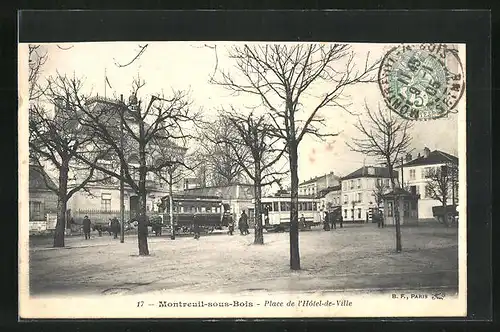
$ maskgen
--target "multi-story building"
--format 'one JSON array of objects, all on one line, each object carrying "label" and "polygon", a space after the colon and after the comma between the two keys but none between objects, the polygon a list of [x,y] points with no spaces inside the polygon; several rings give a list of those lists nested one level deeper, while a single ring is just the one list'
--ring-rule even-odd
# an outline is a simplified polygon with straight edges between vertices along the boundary
[{"label": "multi-story building", "polygon": [[[430,170],[446,165],[452,165],[458,169],[458,159],[457,157],[439,150],[430,151],[426,146],[421,154],[420,152],[414,159],[409,153],[406,157],[406,162],[402,165],[403,170],[401,173],[401,167],[398,168],[400,175],[400,180],[404,187],[406,189],[413,194],[419,195],[418,206],[419,222],[435,220],[432,211],[432,207],[443,205],[440,201],[431,197],[429,190],[429,182],[432,181],[429,177]],[[453,205],[453,196],[456,204],[458,203],[458,184],[452,186],[450,180],[450,187],[449,192],[448,205]]]},{"label": "multi-story building", "polygon": [[[364,166],[349,174],[341,179],[341,196],[342,216],[345,221],[362,222],[368,219],[370,208],[377,208],[377,194],[380,189],[383,193],[388,192],[392,189],[388,168],[384,167]],[[395,170],[395,176],[397,180],[398,173]]]},{"label": "multi-story building", "polygon": [[[104,181],[88,184],[85,190],[81,190],[73,195],[68,202],[69,214],[77,221],[87,215],[97,221],[105,221],[114,216],[119,217],[120,209],[120,181],[115,178],[109,178]],[[169,185],[165,180],[169,177],[165,174],[161,176],[148,172],[146,176],[146,189],[147,193],[146,204],[146,209],[148,213],[158,212],[162,197],[168,195]],[[186,153],[186,149],[168,141],[163,141],[161,148],[155,148],[158,146],[148,146],[147,157],[153,164],[168,153],[170,157],[181,160]],[[137,149],[133,145],[138,143],[125,137],[124,145],[130,147],[125,151],[128,162],[128,168],[133,179],[138,183],[139,175],[139,158]],[[125,182],[124,189],[124,203],[125,219],[130,218],[130,212],[136,208],[138,201],[137,193]],[[109,108],[120,107],[119,101],[97,97],[87,100],[86,107],[97,112],[103,107]],[[184,189],[185,183],[180,171],[174,171],[172,187],[172,192],[179,192]],[[120,167],[119,161],[112,158],[99,161],[100,165],[115,171]],[[138,130],[138,125],[132,117],[126,117],[127,127]],[[119,121],[115,123],[108,123],[108,126],[115,126],[119,129]],[[104,177],[103,173],[96,171],[96,177]],[[80,177],[76,171],[75,178]],[[162,154],[154,152],[162,150]],[[68,186],[75,185],[70,182]],[[134,104],[131,99],[132,109]],[[73,170],[78,169],[73,166]]]},{"label": "multi-story building", "polygon": [[298,189],[298,194],[302,196],[309,196],[316,197],[319,192],[329,187],[335,186],[340,184],[340,177],[334,174],[334,172],[330,172],[330,173],[320,176],[312,178],[299,184]]},{"label": "multi-story building", "polygon": [[319,207],[321,211],[330,211],[341,206],[341,185],[331,186],[320,191],[318,195],[320,202]]}]

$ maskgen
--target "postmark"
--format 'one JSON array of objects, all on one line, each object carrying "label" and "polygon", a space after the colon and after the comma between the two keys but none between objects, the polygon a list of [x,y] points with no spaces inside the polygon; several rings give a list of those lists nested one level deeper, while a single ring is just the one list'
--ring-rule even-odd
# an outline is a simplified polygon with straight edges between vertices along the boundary
[{"label": "postmark", "polygon": [[457,50],[446,44],[421,44],[419,45],[403,45],[390,49],[385,55],[381,63],[378,75],[378,81],[381,93],[388,107],[402,117],[409,120],[429,120],[441,118],[454,111],[465,90],[465,84],[464,69]]}]

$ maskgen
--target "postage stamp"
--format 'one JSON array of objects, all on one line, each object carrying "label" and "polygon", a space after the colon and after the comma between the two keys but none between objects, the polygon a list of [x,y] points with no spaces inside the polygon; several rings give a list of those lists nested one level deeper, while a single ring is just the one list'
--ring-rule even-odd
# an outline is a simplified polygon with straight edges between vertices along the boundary
[{"label": "postage stamp", "polygon": [[450,45],[444,44],[431,44],[409,45],[405,44],[391,49],[384,56],[378,74],[379,87],[387,106],[402,117],[411,120],[429,120],[441,118],[454,111],[464,92],[465,84],[464,69],[457,50]]}]

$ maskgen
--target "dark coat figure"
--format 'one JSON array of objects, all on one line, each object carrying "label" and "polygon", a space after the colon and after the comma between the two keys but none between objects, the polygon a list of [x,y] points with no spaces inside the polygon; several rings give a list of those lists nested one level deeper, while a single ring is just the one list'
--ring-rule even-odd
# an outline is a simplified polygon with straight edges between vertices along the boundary
[{"label": "dark coat figure", "polygon": [[330,215],[329,213],[325,211],[324,219],[323,223],[324,225],[323,230],[326,231],[330,231],[330,225],[329,221]]},{"label": "dark coat figure", "polygon": [[83,230],[85,237],[85,239],[90,239],[90,235],[91,223],[90,218],[89,220],[88,216],[85,216],[83,220]]},{"label": "dark coat figure", "polygon": [[234,229],[234,220],[232,215],[230,213],[227,217],[228,219],[228,223],[229,235],[233,235]]},{"label": "dark coat figure", "polygon": [[195,215],[193,218],[193,227],[194,239],[198,240],[200,237],[200,230],[201,232],[199,221],[200,223],[200,219],[199,215],[195,214]]},{"label": "dark coat figure", "polygon": [[306,229],[307,227],[306,221],[304,215],[301,215],[300,219],[299,220],[299,228]]},{"label": "dark coat figure", "polygon": [[114,239],[117,239],[118,237],[118,233],[120,232],[121,228],[120,222],[119,221],[115,216],[111,221],[111,230],[114,235]]},{"label": "dark coat figure", "polygon": [[342,215],[339,215],[339,218],[340,228],[343,228],[343,219]]},{"label": "dark coat figure", "polygon": [[241,215],[239,223],[240,231],[242,235],[246,235],[250,233],[249,232],[248,218],[244,210]]},{"label": "dark coat figure", "polygon": [[382,213],[378,212],[375,215],[375,216],[377,219],[377,224],[378,228],[384,228],[384,222]]}]

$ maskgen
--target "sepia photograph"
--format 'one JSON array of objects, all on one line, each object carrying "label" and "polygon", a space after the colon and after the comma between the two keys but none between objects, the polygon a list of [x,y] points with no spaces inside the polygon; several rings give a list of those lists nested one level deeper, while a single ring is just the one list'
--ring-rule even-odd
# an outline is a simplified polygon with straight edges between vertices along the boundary
[{"label": "sepia photograph", "polygon": [[125,42],[19,43],[19,314],[21,318],[134,318],[411,317],[466,317],[467,309],[466,48],[465,44],[437,43],[388,43],[156,41]]}]

